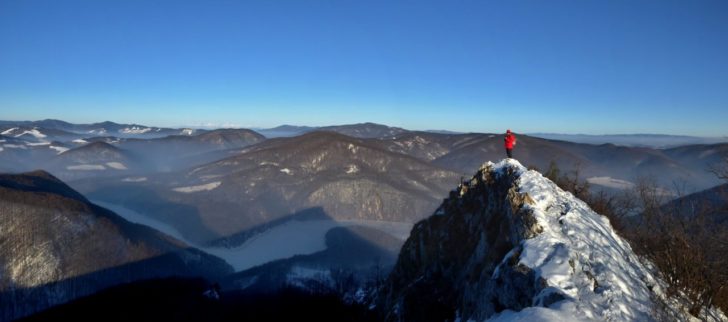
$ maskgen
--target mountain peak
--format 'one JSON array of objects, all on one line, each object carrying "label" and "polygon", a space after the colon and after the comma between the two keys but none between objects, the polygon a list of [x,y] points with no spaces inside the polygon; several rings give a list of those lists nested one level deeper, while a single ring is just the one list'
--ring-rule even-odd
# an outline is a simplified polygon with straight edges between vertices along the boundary
[{"label": "mountain peak", "polygon": [[616,234],[606,217],[596,214],[586,204],[535,171],[527,169],[516,160],[507,159],[496,163],[486,162],[473,178],[461,184],[442,204],[433,216],[416,224],[402,250],[397,264],[380,296],[387,320],[432,320],[432,316],[442,320],[456,318],[479,321],[494,318],[536,320],[652,320],[652,290],[658,288],[658,282],[640,262],[626,241]]},{"label": "mountain peak", "polygon": [[86,198],[82,195],[71,188],[63,182],[51,174],[43,170],[38,170],[20,174],[0,174],[0,188],[5,188],[18,190],[22,190],[30,192],[54,194],[85,202]]}]

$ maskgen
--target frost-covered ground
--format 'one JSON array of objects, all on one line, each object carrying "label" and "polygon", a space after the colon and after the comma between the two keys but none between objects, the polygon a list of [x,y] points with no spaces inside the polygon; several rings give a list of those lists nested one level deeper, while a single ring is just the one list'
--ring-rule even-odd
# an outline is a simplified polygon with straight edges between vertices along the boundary
[{"label": "frost-covered ground", "polygon": [[178,239],[192,246],[223,259],[233,266],[236,271],[240,271],[275,260],[288,258],[296,255],[311,254],[326,249],[325,240],[325,234],[331,229],[337,227],[356,226],[365,226],[383,231],[404,241],[408,236],[413,225],[409,223],[357,220],[338,221],[330,220],[311,220],[307,221],[291,220],[270,229],[247,240],[243,245],[234,248],[204,247],[191,242],[172,226],[168,224],[121,206],[99,201],[92,202],[111,210],[131,222],[142,224],[151,227]]}]

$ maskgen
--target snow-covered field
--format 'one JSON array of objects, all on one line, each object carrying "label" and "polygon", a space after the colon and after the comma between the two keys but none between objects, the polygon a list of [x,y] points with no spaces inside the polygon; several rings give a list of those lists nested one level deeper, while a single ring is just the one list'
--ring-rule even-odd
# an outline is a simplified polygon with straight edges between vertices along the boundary
[{"label": "snow-covered field", "polygon": [[325,242],[325,234],[332,228],[358,225],[378,229],[402,240],[408,237],[412,227],[410,223],[357,220],[340,221],[328,220],[316,220],[304,221],[292,220],[272,228],[246,241],[243,245],[234,248],[204,247],[191,242],[172,226],[124,207],[100,201],[93,201],[94,203],[111,210],[131,222],[142,224],[151,227],[178,239],[192,246],[223,259],[233,266],[237,272],[275,260],[288,258],[297,255],[311,254],[326,249]]},{"label": "snow-covered field", "polygon": [[107,169],[102,165],[84,164],[82,165],[78,165],[66,166],[67,170],[71,170],[90,171],[103,170]]},{"label": "snow-covered field", "polygon": [[606,176],[602,177],[591,177],[586,179],[588,183],[602,186],[610,188],[621,189],[632,189],[635,185],[634,183],[627,181],[613,178]]},{"label": "snow-covered field", "polygon": [[216,181],[218,182],[213,182],[205,184],[193,186],[181,187],[171,189],[177,192],[188,193],[213,190],[218,187],[221,183],[222,182]]}]

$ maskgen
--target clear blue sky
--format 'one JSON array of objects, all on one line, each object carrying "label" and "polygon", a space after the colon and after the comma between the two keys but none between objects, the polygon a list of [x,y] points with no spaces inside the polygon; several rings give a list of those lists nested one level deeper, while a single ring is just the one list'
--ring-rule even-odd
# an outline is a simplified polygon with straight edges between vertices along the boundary
[{"label": "clear blue sky", "polygon": [[511,128],[519,132],[604,133],[658,133],[719,136],[728,135],[728,1],[615,0],[533,1],[192,1],[112,0],[68,1],[0,0],[0,120],[57,118],[73,122],[117,121],[163,126],[211,124],[231,124],[249,127],[268,127],[281,124],[324,125],[371,121],[414,129],[442,129],[487,132]]}]

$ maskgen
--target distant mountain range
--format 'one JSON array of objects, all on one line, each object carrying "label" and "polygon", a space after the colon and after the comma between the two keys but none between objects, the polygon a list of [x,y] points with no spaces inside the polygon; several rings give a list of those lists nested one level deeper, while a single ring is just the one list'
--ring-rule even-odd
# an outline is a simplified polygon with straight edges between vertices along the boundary
[{"label": "distant mountain range", "polygon": [[[372,123],[366,123],[316,128],[312,127],[281,126],[270,130],[286,136],[265,138],[266,130],[228,129],[204,130],[158,128],[108,122],[80,125],[54,120],[33,122],[0,122],[0,171],[17,172],[45,169],[93,198],[121,205],[170,223],[191,240],[202,243],[225,239],[235,244],[260,231],[315,208],[323,209],[327,216],[337,219],[380,220],[412,223],[430,213],[451,185],[488,160],[499,160],[505,156],[501,134],[468,133],[460,134],[414,131]],[[578,169],[582,179],[607,190],[628,188],[644,177],[653,177],[662,185],[669,188],[676,182],[683,182],[693,191],[709,188],[721,182],[705,169],[728,156],[728,143],[692,145],[661,149],[604,144],[598,145],[547,139],[518,134],[518,142],[513,155],[527,166],[545,170],[553,160],[565,174]]]},{"label": "distant mountain range", "polygon": [[[380,276],[394,267],[398,252],[413,224],[433,214],[445,199],[458,201],[465,180],[486,161],[505,158],[502,134],[416,131],[370,123],[313,128],[285,126],[267,130],[162,128],[116,123],[74,124],[53,120],[30,122],[0,121],[0,174],[0,185],[0,273],[0,312],[13,318],[119,283],[150,277],[176,275],[224,276],[223,287],[254,291],[292,286],[310,288],[336,286],[347,273],[360,285],[371,282],[372,269]],[[676,182],[684,182],[691,191],[705,190],[722,182],[706,169],[728,159],[728,143],[696,144],[665,148],[608,144],[585,144],[519,134],[514,156],[524,166],[545,170],[553,162],[565,173],[579,173],[579,177],[606,191],[627,189],[644,177],[652,177],[667,190]],[[441,251],[435,244],[421,246],[411,239],[406,257]],[[298,249],[293,234],[306,235],[309,229],[321,239]],[[397,287],[381,308],[396,311],[396,297],[408,290]],[[418,279],[407,271],[414,266],[405,263],[395,270],[406,281]],[[471,192],[469,202],[451,206],[467,212],[478,207]],[[423,241],[441,240],[427,232],[414,228]],[[166,233],[128,222],[119,216],[157,227]],[[410,262],[429,271],[432,267],[425,260]],[[482,227],[481,217],[460,227]],[[261,261],[247,258],[270,254],[272,249],[276,254]],[[88,200],[98,201],[116,212],[99,207]],[[460,236],[447,242],[459,245]]]},{"label": "distant mountain range", "polygon": [[663,148],[669,148],[686,145],[709,144],[725,143],[728,142],[728,136],[720,137],[703,137],[655,134],[628,134],[606,135],[567,134],[548,133],[530,133],[527,135],[553,140],[559,140],[580,143],[601,145],[599,144],[611,144],[634,147],[645,147],[662,149]]}]

